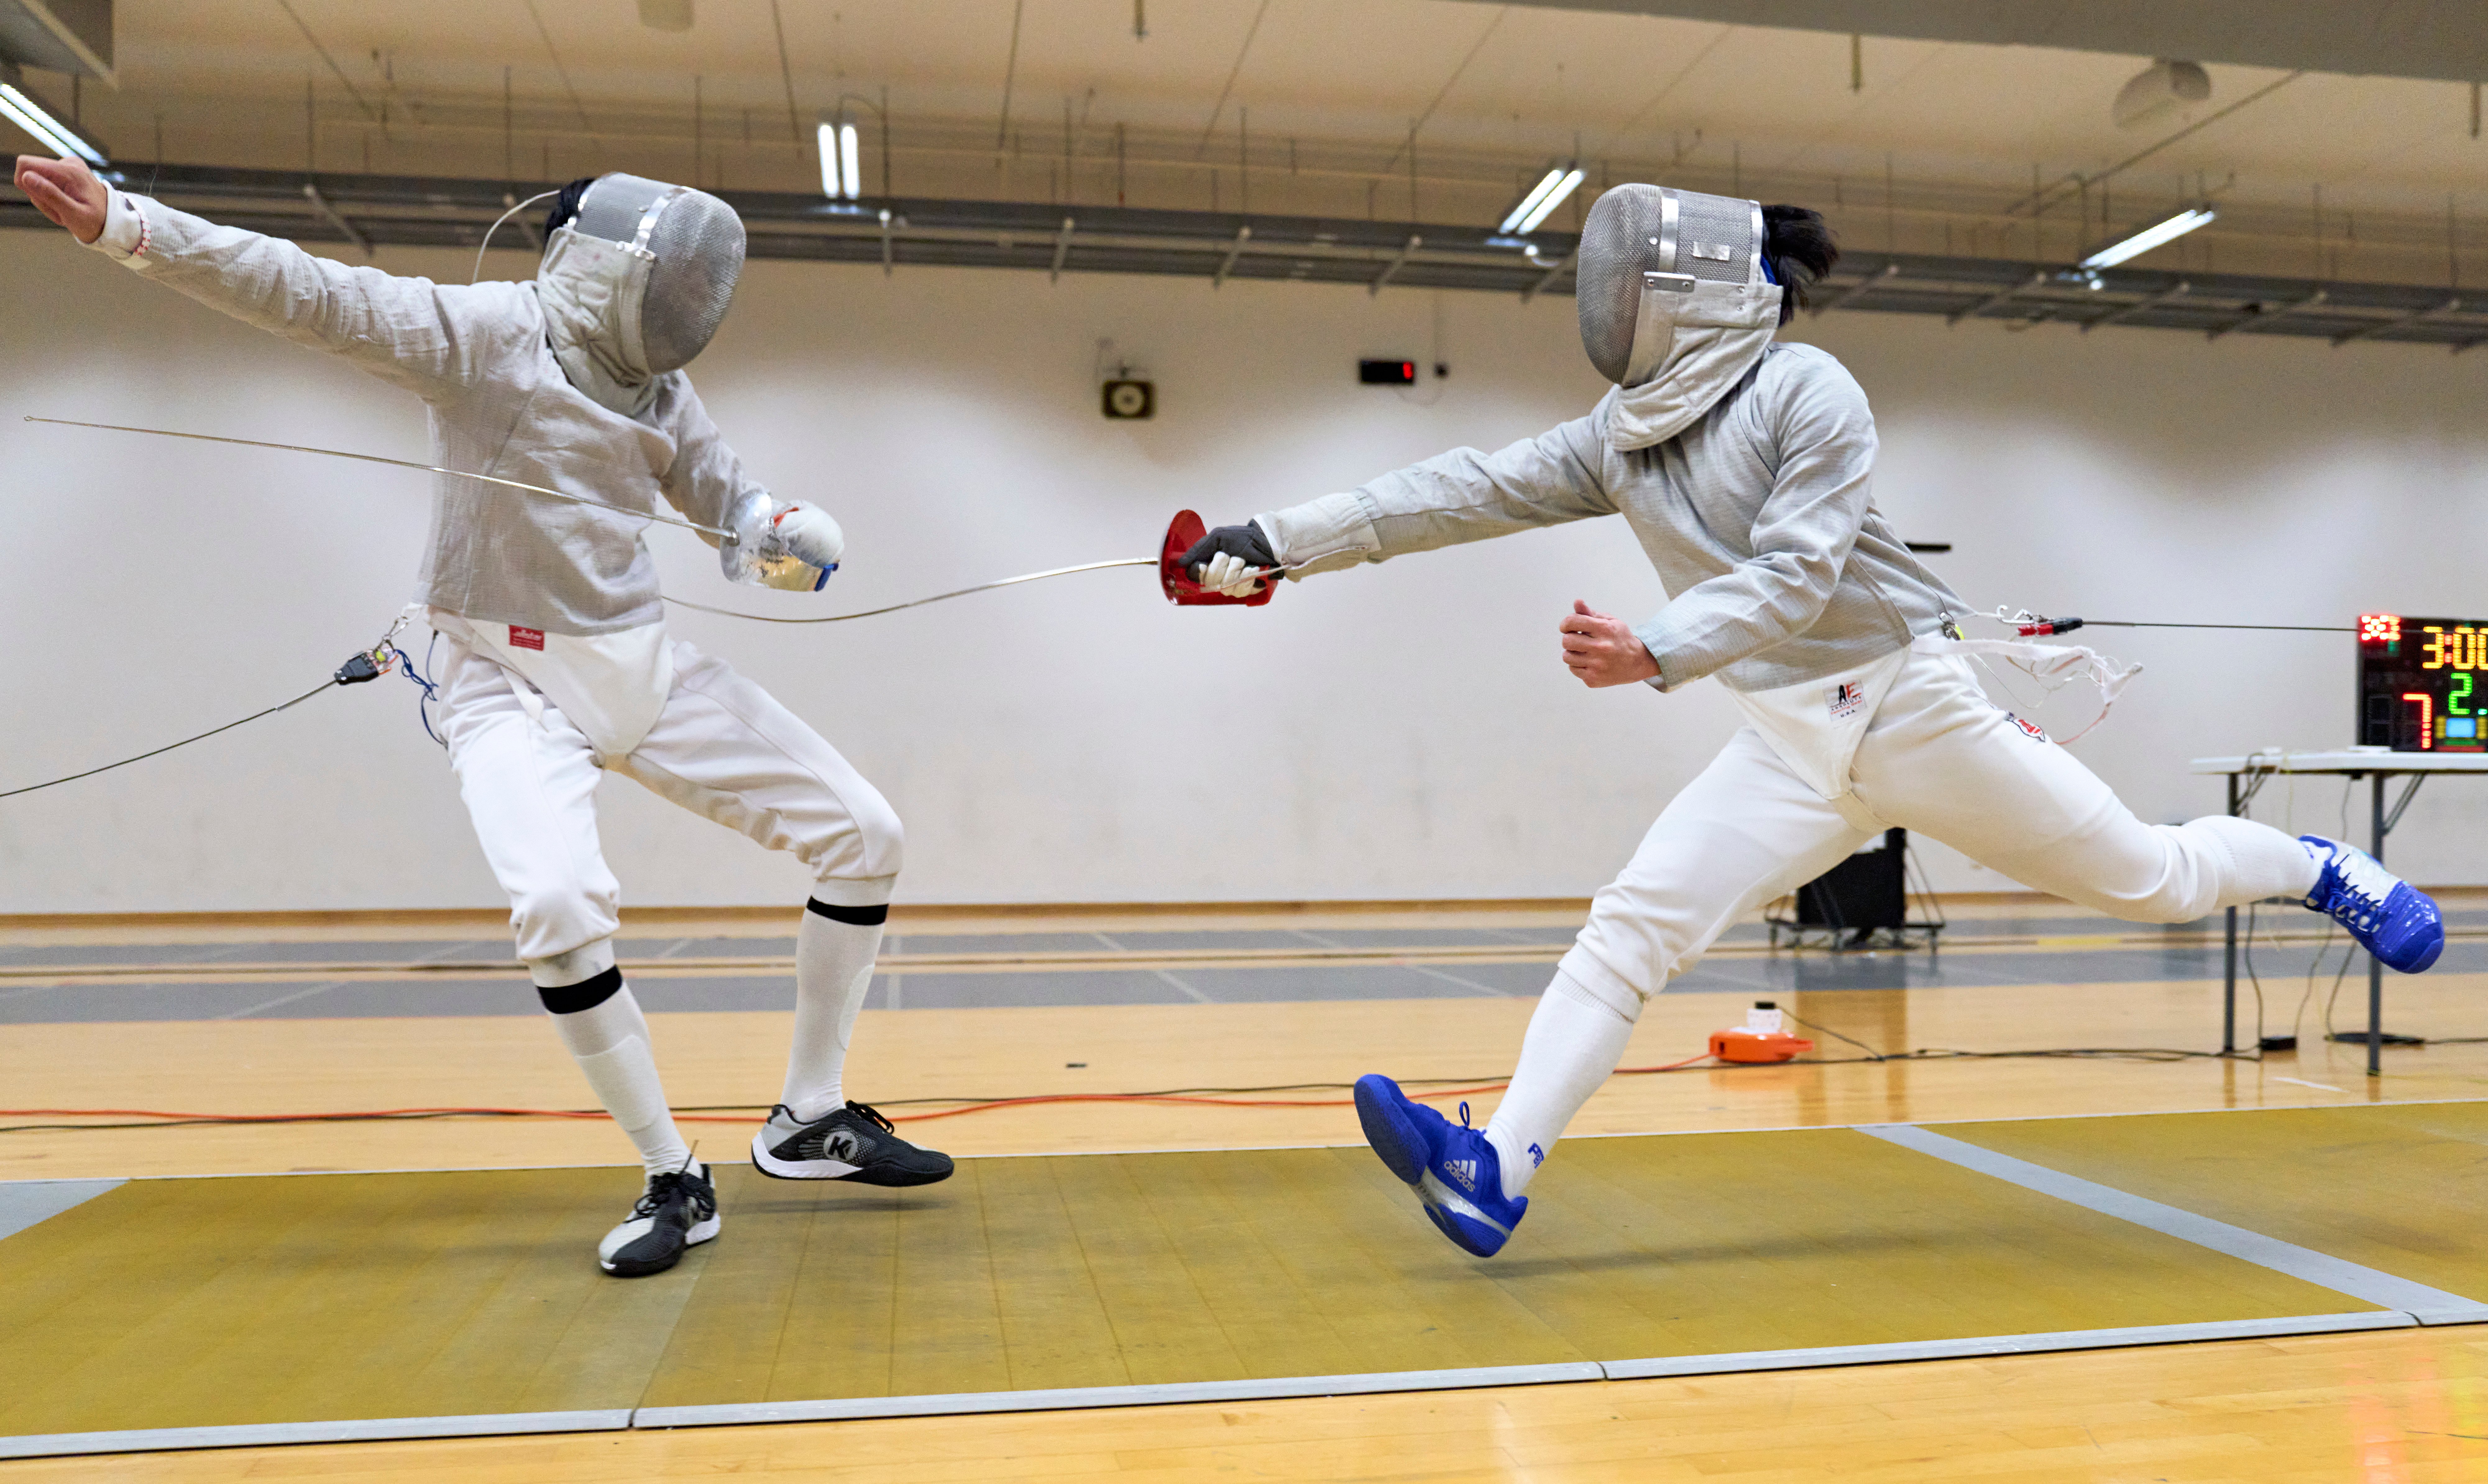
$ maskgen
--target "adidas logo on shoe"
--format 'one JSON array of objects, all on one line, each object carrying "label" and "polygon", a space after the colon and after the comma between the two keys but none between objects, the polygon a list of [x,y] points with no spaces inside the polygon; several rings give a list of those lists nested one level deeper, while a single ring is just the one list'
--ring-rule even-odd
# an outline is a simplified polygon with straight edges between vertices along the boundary
[{"label": "adidas logo on shoe", "polygon": [[1475,1192],[1479,1162],[1475,1160],[1449,1160],[1442,1162],[1442,1169],[1464,1190]]}]

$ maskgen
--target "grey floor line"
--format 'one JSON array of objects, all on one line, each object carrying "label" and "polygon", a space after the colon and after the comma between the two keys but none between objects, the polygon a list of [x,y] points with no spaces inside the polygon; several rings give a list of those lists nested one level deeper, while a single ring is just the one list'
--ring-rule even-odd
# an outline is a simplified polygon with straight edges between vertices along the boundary
[{"label": "grey floor line", "polygon": [[1457,985],[1484,995],[1495,997],[1514,997],[1508,993],[1449,972],[1423,966],[1413,965],[1400,966],[1418,974]]},{"label": "grey floor line", "polygon": [[1150,970],[1156,977],[1170,985],[1196,1002],[1213,1003],[1212,997],[1173,973],[1163,969]]},{"label": "grey floor line", "polygon": [[289,1444],[780,1423],[851,1418],[941,1415],[1317,1397],[1722,1374],[2407,1328],[2416,1323],[2407,1312],[2381,1311],[1635,1359],[1117,1386],[438,1417],[365,1419],[0,1437],[0,1459]]},{"label": "grey floor line", "polygon": [[1911,1124],[1859,1126],[1858,1132],[2361,1300],[2404,1312],[2422,1324],[2488,1322],[2488,1304],[2245,1228],[1996,1152]]},{"label": "grey floor line", "polygon": [[2417,1323],[2406,1312],[2390,1310],[2109,1329],[1697,1356],[1603,1362],[1607,1379],[1621,1380],[1921,1360],[2408,1328]]},{"label": "grey floor line", "polygon": [[1062,1410],[1311,1397],[1597,1381],[1605,1379],[1598,1362],[1581,1361],[1493,1367],[1109,1386],[651,1408],[638,1408],[631,1425],[645,1429],[857,1418]]},{"label": "grey floor line", "polygon": [[73,1208],[126,1183],[122,1178],[41,1181],[18,1181],[0,1183],[0,1241]]},{"label": "grey floor line", "polygon": [[316,984],[246,1006],[213,1018],[218,1021],[232,1021],[253,1017],[265,1011],[295,1003],[344,986],[353,981],[329,981]]},{"label": "grey floor line", "polygon": [[2417,1323],[2408,1313],[2388,1310],[1799,1349],[1532,1365],[1040,1390],[938,1394],[638,1409],[631,1425],[643,1429],[1279,1399],[1747,1372],[2410,1328]]},{"label": "grey floor line", "polygon": [[293,1444],[626,1430],[632,1425],[630,1408],[583,1411],[347,1420],[90,1432],[0,1437],[0,1459]]}]

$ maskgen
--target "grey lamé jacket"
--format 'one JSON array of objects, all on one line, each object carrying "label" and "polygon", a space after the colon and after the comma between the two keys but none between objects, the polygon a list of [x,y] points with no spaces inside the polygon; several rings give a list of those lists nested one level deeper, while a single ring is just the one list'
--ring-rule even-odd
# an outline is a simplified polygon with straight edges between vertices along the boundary
[{"label": "grey lam\u00e9 jacket", "polygon": [[[136,270],[217,310],[297,343],[336,353],[354,367],[421,397],[430,410],[434,464],[557,489],[633,510],[673,509],[703,524],[735,530],[734,511],[757,491],[680,370],[633,390],[646,402],[636,417],[612,410],[572,386],[549,338],[549,314],[537,282],[447,286],[318,258],[284,240],[211,223],[150,199],[115,192],[113,215],[95,245]],[[641,539],[648,520],[467,480],[435,476],[430,538],[418,578],[418,600],[469,619],[583,636],[620,632],[663,618],[657,571]],[[574,311],[552,327],[576,355],[593,323]],[[585,285],[562,309],[598,296]]]},{"label": "grey lam\u00e9 jacket", "polygon": [[1610,415],[1634,390],[1612,391],[1587,415],[1491,454],[1460,448],[1342,492],[1257,518],[1285,565],[1319,571],[1599,516],[1623,514],[1662,579],[1672,601],[1634,630],[1659,663],[1661,690],[1715,673],[1734,690],[1756,691],[1838,676],[1905,647],[1967,606],[1910,555],[1869,498],[1877,443],[1871,410],[1857,382],[1830,354],[1810,346],[1776,344],[1703,415],[1668,441],[1628,451],[1611,446]]}]

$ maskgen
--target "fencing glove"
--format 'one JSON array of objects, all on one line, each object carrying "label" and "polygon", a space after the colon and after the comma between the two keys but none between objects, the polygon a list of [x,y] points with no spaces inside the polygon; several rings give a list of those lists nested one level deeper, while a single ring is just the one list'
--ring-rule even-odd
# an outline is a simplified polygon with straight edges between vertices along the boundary
[{"label": "fencing glove", "polygon": [[1214,528],[1183,554],[1181,565],[1202,587],[1230,598],[1248,597],[1261,590],[1265,578],[1274,575],[1280,563],[1264,532],[1255,521]]},{"label": "fencing glove", "polygon": [[834,571],[843,555],[844,541],[842,529],[833,518],[817,507],[798,501],[778,512],[773,518],[774,532],[788,553],[815,568]]}]

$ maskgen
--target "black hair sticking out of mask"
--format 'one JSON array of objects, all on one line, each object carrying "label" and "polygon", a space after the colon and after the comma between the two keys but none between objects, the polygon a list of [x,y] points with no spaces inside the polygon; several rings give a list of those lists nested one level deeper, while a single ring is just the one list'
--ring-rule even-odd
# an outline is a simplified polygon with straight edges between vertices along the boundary
[{"label": "black hair sticking out of mask", "polygon": [[1764,205],[1765,256],[1784,289],[1778,322],[1784,324],[1809,303],[1808,288],[1827,274],[1841,256],[1833,234],[1820,211],[1793,205]]},{"label": "black hair sticking out of mask", "polygon": [[597,177],[576,179],[562,188],[548,215],[545,228],[545,234],[549,241],[552,234],[570,223],[578,214],[582,198]]}]

